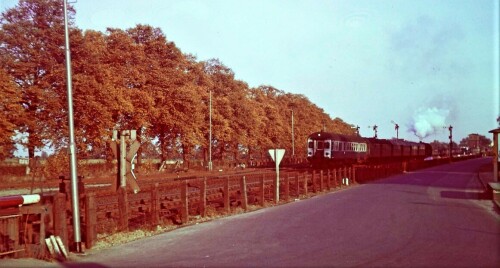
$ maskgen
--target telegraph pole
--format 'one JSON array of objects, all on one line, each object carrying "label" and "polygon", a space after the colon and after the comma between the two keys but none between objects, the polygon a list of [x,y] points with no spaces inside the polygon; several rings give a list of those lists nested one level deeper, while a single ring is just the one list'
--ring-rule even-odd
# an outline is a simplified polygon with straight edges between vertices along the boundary
[{"label": "telegraph pole", "polygon": [[213,167],[212,166],[212,90],[210,90],[209,95],[209,145],[208,143],[209,149],[209,155],[208,170],[211,171],[212,171]]},{"label": "telegraph pole", "polygon": [[294,157],[294,113],[292,108],[291,113],[291,122],[292,134],[291,132],[292,136],[292,157]]},{"label": "telegraph pole", "polygon": [[69,133],[69,143],[71,186],[72,194],[71,198],[72,202],[73,217],[74,237],[76,252],[80,253],[83,252],[82,247],[81,240],[80,225],[78,184],[76,151],[74,133],[73,110],[72,88],[71,67],[71,62],[69,38],[67,8],[67,1],[63,0],[64,14],[65,45],[66,68],[67,86],[68,117]]},{"label": "telegraph pole", "polygon": [[451,124],[448,128],[449,132],[450,132],[449,137],[449,142],[450,158],[450,162],[451,162],[453,157],[452,152],[452,130],[453,128]]}]

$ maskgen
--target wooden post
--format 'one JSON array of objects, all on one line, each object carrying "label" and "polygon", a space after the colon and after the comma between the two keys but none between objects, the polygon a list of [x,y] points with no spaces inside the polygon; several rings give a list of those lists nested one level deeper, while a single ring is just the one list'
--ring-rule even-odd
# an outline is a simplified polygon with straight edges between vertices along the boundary
[{"label": "wooden post", "polygon": [[279,178],[276,178],[273,182],[273,195],[274,203],[277,204],[279,203]]},{"label": "wooden post", "polygon": [[320,170],[320,192],[322,192],[324,188],[324,185],[323,180],[324,178],[323,174],[323,170]]},{"label": "wooden post", "polygon": [[356,182],[356,169],[354,165],[352,168],[352,183],[355,184]]},{"label": "wooden post", "polygon": [[44,205],[42,208],[40,218],[40,228],[39,239],[40,249],[39,256],[44,256],[45,258],[46,252],[46,248],[45,244],[46,232],[47,227],[46,226],[46,222],[49,222],[50,216],[48,213],[47,206]]},{"label": "wooden post", "polygon": [[189,219],[189,212],[188,193],[188,188],[187,181],[185,180],[181,182],[181,198],[182,206],[181,215],[181,219],[182,223],[187,223]]},{"label": "wooden post", "polygon": [[304,174],[304,187],[305,195],[308,195],[308,174],[306,171]]},{"label": "wooden post", "polygon": [[313,169],[312,174],[312,187],[313,193],[316,193],[317,192],[316,181],[315,171]]},{"label": "wooden post", "polygon": [[96,220],[97,222],[96,216],[95,193],[89,193],[85,195],[85,247],[86,249],[90,249],[94,244],[94,243],[97,238],[96,225]]},{"label": "wooden post", "polygon": [[119,224],[118,229],[121,231],[128,231],[129,211],[128,201],[128,197],[126,187],[119,187],[117,194],[118,194],[119,219]]},{"label": "wooden post", "polygon": [[224,209],[228,214],[230,211],[230,205],[229,188],[229,178],[227,175],[224,180]]},{"label": "wooden post", "polygon": [[327,169],[327,177],[326,175],[327,180],[326,183],[327,191],[330,191],[331,187],[331,176],[330,169]]},{"label": "wooden post", "polygon": [[60,237],[66,249],[68,249],[69,242],[68,239],[67,219],[66,204],[66,194],[62,193],[57,193],[54,197],[53,213],[54,225],[54,235]]},{"label": "wooden post", "polygon": [[334,169],[333,172],[334,188],[337,188],[338,184],[337,183],[337,169]]},{"label": "wooden post", "polygon": [[349,167],[348,169],[348,173],[349,185],[353,182],[351,182],[352,178],[352,167]]},{"label": "wooden post", "polygon": [[201,206],[200,211],[201,217],[206,217],[206,204],[207,204],[206,200],[207,192],[206,194],[207,184],[207,179],[208,178],[204,177],[201,183],[200,192],[200,202]]},{"label": "wooden post", "polygon": [[157,226],[159,223],[159,206],[160,202],[159,197],[159,188],[158,190],[159,184],[155,183],[151,191],[151,204],[150,202],[151,208],[150,212],[151,218],[151,222],[152,226]]},{"label": "wooden post", "polygon": [[243,209],[246,210],[247,210],[247,192],[246,181],[246,177],[244,176],[242,176],[241,179],[240,192],[241,190],[241,204]]},{"label": "wooden post", "polygon": [[300,190],[299,177],[299,173],[295,173],[295,184],[297,197],[300,196]]},{"label": "wooden post", "polygon": [[289,189],[290,189],[289,185],[290,179],[290,175],[289,173],[285,176],[284,181],[284,198],[287,203],[289,200],[290,193]]},{"label": "wooden post", "polygon": [[260,190],[261,190],[260,193],[260,205],[263,206],[264,206],[265,200],[265,174],[262,174],[262,176],[260,180],[260,187],[261,185]]}]

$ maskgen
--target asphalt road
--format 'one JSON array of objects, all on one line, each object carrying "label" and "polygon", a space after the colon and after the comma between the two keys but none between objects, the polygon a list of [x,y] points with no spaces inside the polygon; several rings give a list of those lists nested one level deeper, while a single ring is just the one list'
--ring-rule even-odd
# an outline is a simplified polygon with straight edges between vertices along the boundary
[{"label": "asphalt road", "polygon": [[482,187],[477,177],[478,167],[491,159],[476,159],[404,174],[291,203],[183,228],[171,232],[108,249],[90,253],[77,263],[69,263],[62,265],[69,267],[220,267],[332,267],[500,267],[500,215],[490,200],[481,199]]}]

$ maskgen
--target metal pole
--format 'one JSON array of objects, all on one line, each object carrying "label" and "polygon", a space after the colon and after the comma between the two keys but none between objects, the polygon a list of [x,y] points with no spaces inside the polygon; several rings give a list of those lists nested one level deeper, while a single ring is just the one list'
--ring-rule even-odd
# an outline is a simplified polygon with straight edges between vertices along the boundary
[{"label": "metal pole", "polygon": [[291,112],[291,119],[292,135],[292,156],[294,156],[294,113],[292,109]]},{"label": "metal pole", "polygon": [[277,149],[278,148],[274,149],[274,156],[276,171],[275,189],[275,203],[278,204],[279,202],[279,164],[277,154]]},{"label": "metal pole", "polygon": [[72,202],[74,234],[74,239],[76,251],[79,253],[83,252],[81,242],[80,224],[78,184],[76,151],[74,133],[73,110],[72,89],[71,66],[71,62],[69,38],[68,23],[67,8],[67,4],[66,0],[63,0],[64,4],[64,16],[65,38],[66,73],[67,79],[67,91],[68,113],[69,137],[69,145],[71,180],[71,184],[72,194],[71,198]]},{"label": "metal pole", "polygon": [[209,171],[212,171],[212,92],[210,89],[209,96],[209,160],[208,167]]}]

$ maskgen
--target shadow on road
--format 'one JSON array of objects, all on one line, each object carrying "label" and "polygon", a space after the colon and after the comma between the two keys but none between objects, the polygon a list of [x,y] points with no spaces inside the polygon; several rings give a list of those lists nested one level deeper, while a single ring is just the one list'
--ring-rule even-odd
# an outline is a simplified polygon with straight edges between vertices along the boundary
[{"label": "shadow on road", "polygon": [[441,193],[440,194],[442,198],[461,199],[468,200],[490,200],[491,198],[488,194],[487,192],[475,192],[455,191],[441,191]]}]

